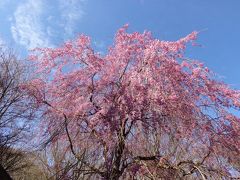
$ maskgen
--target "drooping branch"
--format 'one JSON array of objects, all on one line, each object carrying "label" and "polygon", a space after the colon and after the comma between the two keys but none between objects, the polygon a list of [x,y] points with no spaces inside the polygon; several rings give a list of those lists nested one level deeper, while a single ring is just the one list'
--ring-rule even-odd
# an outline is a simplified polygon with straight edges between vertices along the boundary
[{"label": "drooping branch", "polygon": [[68,124],[67,119],[68,121],[66,114],[63,113],[64,119],[65,130],[68,138],[68,140],[70,144],[70,148],[73,155],[78,158],[77,154],[75,152],[73,145],[72,140],[69,133],[68,128]]},{"label": "drooping branch", "polygon": [[137,156],[133,158],[134,160],[147,161],[152,161],[159,160],[160,157],[161,159],[161,156]]}]

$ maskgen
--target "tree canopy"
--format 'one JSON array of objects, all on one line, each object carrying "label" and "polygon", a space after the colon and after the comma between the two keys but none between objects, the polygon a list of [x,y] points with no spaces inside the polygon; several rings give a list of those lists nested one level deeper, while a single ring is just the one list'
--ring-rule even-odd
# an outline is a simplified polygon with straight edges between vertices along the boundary
[{"label": "tree canopy", "polygon": [[[33,99],[36,105],[42,112],[41,120],[42,124],[41,131],[45,130],[49,133],[48,140],[52,145],[57,142],[62,141],[62,146],[78,163],[77,169],[78,177],[96,177],[104,179],[121,179],[143,177],[147,179],[198,178],[202,179],[213,178],[217,179],[234,177],[240,170],[240,119],[233,110],[240,110],[240,91],[231,88],[223,82],[219,81],[213,73],[199,61],[189,59],[185,57],[185,49],[190,42],[194,45],[198,32],[193,32],[185,37],[174,42],[155,39],[150,32],[138,33],[128,33],[126,25],[117,31],[114,42],[105,55],[95,52],[91,46],[91,42],[88,36],[83,35],[56,48],[36,48],[29,57],[37,67],[36,78],[22,86]],[[69,168],[64,177],[72,177],[77,173]]]}]

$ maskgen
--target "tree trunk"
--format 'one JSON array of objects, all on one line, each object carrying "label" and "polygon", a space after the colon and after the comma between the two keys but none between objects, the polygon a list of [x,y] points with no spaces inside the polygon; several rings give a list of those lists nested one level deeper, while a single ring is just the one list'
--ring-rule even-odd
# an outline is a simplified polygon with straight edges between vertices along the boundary
[{"label": "tree trunk", "polygon": [[3,180],[12,180],[12,179],[5,169],[1,166],[3,165],[0,165],[0,179]]}]

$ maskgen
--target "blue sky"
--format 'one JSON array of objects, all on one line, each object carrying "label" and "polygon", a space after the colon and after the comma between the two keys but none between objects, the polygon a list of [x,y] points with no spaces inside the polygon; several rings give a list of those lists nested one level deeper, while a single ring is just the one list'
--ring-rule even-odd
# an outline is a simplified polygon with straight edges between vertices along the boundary
[{"label": "blue sky", "polygon": [[154,37],[165,40],[176,40],[195,30],[201,31],[198,41],[203,47],[192,47],[188,49],[187,56],[202,61],[214,71],[218,74],[222,76],[224,81],[236,88],[240,89],[240,61],[239,57],[240,49],[240,1],[238,0],[117,0],[34,0],[0,0],[0,43],[4,43],[17,49],[23,57],[27,55],[27,50],[39,46],[56,46],[68,39],[72,39],[82,32],[92,37],[93,44],[97,51],[106,51],[106,49],[111,43],[117,29],[126,23],[130,24],[129,32],[147,30],[151,31]]}]

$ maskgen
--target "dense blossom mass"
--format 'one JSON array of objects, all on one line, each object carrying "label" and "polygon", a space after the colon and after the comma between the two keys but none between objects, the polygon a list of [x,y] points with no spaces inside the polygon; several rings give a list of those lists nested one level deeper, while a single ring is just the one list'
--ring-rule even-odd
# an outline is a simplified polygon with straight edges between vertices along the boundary
[{"label": "dense blossom mass", "polygon": [[114,43],[105,55],[94,52],[89,36],[81,35],[75,40],[67,42],[58,48],[38,48],[33,51],[30,58],[37,66],[36,78],[24,86],[42,112],[42,126],[49,134],[50,141],[54,143],[58,140],[64,140],[63,147],[77,159],[82,158],[82,166],[77,170],[85,177],[98,177],[104,179],[130,179],[134,177],[142,177],[156,179],[163,178],[167,179],[176,178],[228,178],[237,176],[240,170],[240,120],[234,112],[240,110],[240,91],[234,90],[218,80],[212,72],[200,62],[187,59],[184,54],[187,43],[194,43],[198,33],[194,32],[185,37],[174,42],[164,41],[153,38],[150,32],[138,33],[127,33],[127,25],[117,31]]}]

